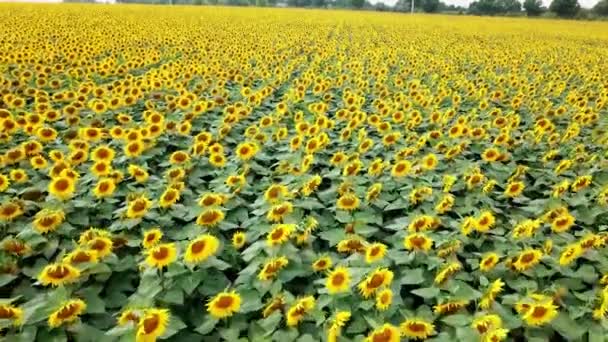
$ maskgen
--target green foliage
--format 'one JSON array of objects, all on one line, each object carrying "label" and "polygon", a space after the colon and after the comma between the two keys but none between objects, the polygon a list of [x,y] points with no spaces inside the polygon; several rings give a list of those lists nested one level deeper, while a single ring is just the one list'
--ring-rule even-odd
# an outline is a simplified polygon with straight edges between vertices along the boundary
[{"label": "green foliage", "polygon": [[365,0],[351,0],[350,2],[352,6],[352,7],[357,8],[362,8],[365,3]]},{"label": "green foliage", "polygon": [[422,3],[422,7],[424,11],[425,12],[429,13],[433,13],[438,12],[438,11],[440,7],[440,1],[438,0],[423,0]]},{"label": "green foliage", "polygon": [[593,12],[596,14],[604,16],[608,16],[608,0],[601,0],[603,1],[599,1],[593,8]]},{"label": "green foliage", "polygon": [[516,13],[521,12],[521,4],[516,0],[480,0],[471,3],[469,7],[469,13],[473,14],[490,15],[502,14],[511,13]]},{"label": "green foliage", "polygon": [[525,0],[523,4],[523,8],[525,9],[527,15],[530,16],[539,16],[543,11],[542,5],[542,1],[540,0]]},{"label": "green foliage", "polygon": [[580,4],[579,6],[578,0],[553,0],[549,7],[550,11],[555,13],[561,17],[574,17],[578,13],[580,9]]}]

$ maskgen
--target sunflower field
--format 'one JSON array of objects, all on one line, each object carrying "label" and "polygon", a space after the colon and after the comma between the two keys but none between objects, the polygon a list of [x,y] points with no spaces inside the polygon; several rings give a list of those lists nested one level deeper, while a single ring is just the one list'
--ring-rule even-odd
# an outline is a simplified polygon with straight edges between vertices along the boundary
[{"label": "sunflower field", "polygon": [[608,24],[542,20],[433,16],[344,11],[202,7],[0,4],[0,339],[4,341],[331,341],[395,342],[402,340],[463,341],[606,341],[608,322]]}]

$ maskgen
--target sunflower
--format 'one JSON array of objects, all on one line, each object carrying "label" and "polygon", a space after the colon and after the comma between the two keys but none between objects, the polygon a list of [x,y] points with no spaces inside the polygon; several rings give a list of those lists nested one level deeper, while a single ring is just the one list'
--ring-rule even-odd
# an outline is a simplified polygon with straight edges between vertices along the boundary
[{"label": "sunflower", "polygon": [[170,155],[169,162],[172,164],[182,164],[187,162],[191,159],[188,153],[184,151],[175,151]]},{"label": "sunflower", "polygon": [[263,266],[261,271],[259,272],[258,277],[261,280],[269,280],[275,278],[279,271],[288,265],[289,261],[285,256],[278,257],[272,258],[266,262]]},{"label": "sunflower", "polygon": [[65,263],[53,263],[55,264],[50,264],[44,267],[38,277],[38,281],[42,284],[46,286],[47,285],[60,286],[66,284],[72,283],[77,281],[80,276],[80,271],[69,264]]},{"label": "sunflower", "polygon": [[484,161],[491,162],[497,161],[500,157],[501,156],[501,152],[497,149],[493,147],[492,147],[485,149],[482,154],[482,158]]},{"label": "sunflower", "polygon": [[400,333],[398,328],[390,324],[386,323],[379,327],[374,330],[366,337],[365,342],[376,342],[380,341],[387,342],[400,342]]},{"label": "sunflower", "polygon": [[247,238],[245,233],[241,231],[238,231],[234,233],[232,237],[232,244],[236,250],[241,249],[245,245],[246,241]]},{"label": "sunflower", "polygon": [[121,312],[121,313],[117,321],[119,326],[124,326],[130,324],[134,324],[136,327],[139,322],[143,314],[143,311],[134,309],[126,309]]},{"label": "sunflower", "polygon": [[337,342],[337,337],[341,335],[341,330],[347,323],[351,318],[352,315],[350,311],[339,311],[335,314],[330,326],[328,330],[328,336],[327,338],[328,342],[332,341]]},{"label": "sunflower", "polygon": [[228,292],[224,291],[214,296],[207,304],[207,311],[214,317],[218,319],[227,318],[233,315],[239,311],[241,304],[242,299],[240,295],[235,291]]},{"label": "sunflower", "polygon": [[124,155],[130,158],[134,158],[139,156],[143,153],[145,146],[143,141],[139,140],[129,141],[123,148]]},{"label": "sunflower", "polygon": [[383,259],[385,255],[387,250],[387,246],[381,243],[374,243],[366,247],[365,254],[365,259],[367,263],[373,263],[375,262]]},{"label": "sunflower", "polygon": [[385,268],[378,268],[368,275],[358,286],[359,290],[365,299],[369,297],[382,287],[389,286],[392,282],[394,276],[393,272]]},{"label": "sunflower", "polygon": [[342,195],[337,201],[337,205],[336,203],[337,208],[344,210],[351,211],[357,209],[359,206],[360,201],[358,197],[351,193],[349,193]]},{"label": "sunflower", "polygon": [[572,182],[571,187],[572,192],[578,192],[587,187],[592,183],[592,176],[590,175],[585,175],[587,176],[582,176],[578,177]]},{"label": "sunflower", "polygon": [[292,327],[296,326],[303,320],[305,315],[315,307],[315,298],[312,296],[309,296],[302,298],[295,302],[288,310],[286,316],[286,322],[288,327]]},{"label": "sunflower", "polygon": [[565,247],[565,248],[560,255],[559,262],[560,266],[566,266],[572,263],[584,253],[584,251],[580,244],[576,243],[574,243]]},{"label": "sunflower", "polygon": [[448,212],[452,209],[453,206],[455,201],[455,197],[454,196],[450,194],[445,194],[435,207],[435,211],[439,214],[444,214]]},{"label": "sunflower", "polygon": [[149,266],[158,268],[162,268],[174,262],[177,258],[177,251],[174,243],[166,243],[157,245],[145,251],[147,255],[145,261]]},{"label": "sunflower", "polygon": [[422,319],[413,318],[406,320],[400,324],[400,328],[402,335],[408,338],[415,339],[425,339],[435,334],[434,324],[426,321]]},{"label": "sunflower", "polygon": [[425,170],[432,170],[436,168],[438,163],[438,160],[436,155],[432,153],[431,153],[427,155],[422,159],[422,168]]},{"label": "sunflower", "polygon": [[530,304],[529,308],[523,312],[522,318],[526,323],[531,326],[540,326],[546,324],[550,322],[557,317],[558,313],[558,307],[549,301],[547,302]]},{"label": "sunflower", "polygon": [[534,266],[540,262],[540,258],[542,257],[543,253],[542,251],[535,249],[527,249],[522,251],[518,256],[514,258],[512,262],[512,266],[518,271],[522,272]]},{"label": "sunflower", "polygon": [[505,340],[507,338],[509,330],[504,328],[497,328],[499,329],[494,329],[486,333],[483,337],[482,342],[497,342]]},{"label": "sunflower", "polygon": [[236,148],[236,154],[241,160],[245,161],[249,160],[253,157],[255,156],[259,149],[258,145],[256,143],[248,142],[244,142],[239,144]]},{"label": "sunflower", "polygon": [[130,175],[134,178],[135,178],[136,182],[141,183],[145,182],[148,179],[149,175],[147,171],[141,167],[137,165],[131,163],[128,167],[128,171]]},{"label": "sunflower", "polygon": [[333,263],[331,258],[328,256],[322,256],[317,259],[312,263],[312,267],[315,272],[321,272],[327,270],[332,267]]},{"label": "sunflower", "polygon": [[377,199],[381,192],[383,187],[382,183],[373,183],[368,189],[365,196],[366,202],[371,202]]},{"label": "sunflower", "polygon": [[18,326],[22,324],[23,320],[23,310],[20,308],[12,305],[6,304],[0,304],[0,320],[6,320],[11,321],[14,326]]},{"label": "sunflower", "polygon": [[551,228],[554,232],[559,233],[565,232],[569,230],[574,224],[575,220],[574,216],[566,212],[557,217],[552,221]]},{"label": "sunflower", "polygon": [[483,211],[479,217],[477,219],[474,226],[475,230],[479,231],[480,232],[485,232],[489,231],[489,229],[493,227],[496,221],[494,216],[492,212],[488,211]]},{"label": "sunflower", "polygon": [[335,294],[345,292],[349,290],[351,280],[351,276],[348,269],[344,267],[337,267],[329,273],[325,283],[326,288],[329,294]]},{"label": "sunflower", "polygon": [[210,207],[222,205],[227,199],[228,198],[224,195],[216,193],[207,193],[200,197],[200,198],[198,202],[198,205],[202,207]]},{"label": "sunflower", "polygon": [[481,271],[486,272],[490,271],[491,270],[495,267],[499,260],[499,255],[493,252],[492,252],[485,254],[482,258],[479,263],[479,267]]},{"label": "sunflower", "polygon": [[163,236],[163,232],[159,229],[158,228],[154,228],[144,232],[144,236],[141,242],[142,246],[146,249],[148,249],[154,247],[160,240]]},{"label": "sunflower", "polygon": [[485,334],[485,333],[502,327],[502,320],[499,315],[493,314],[486,314],[475,318],[471,324],[471,328],[475,330],[480,334]]},{"label": "sunflower", "polygon": [[313,192],[317,190],[322,181],[322,177],[318,175],[314,175],[307,181],[301,189],[302,194],[305,196],[310,196]]},{"label": "sunflower", "polygon": [[11,180],[18,184],[26,182],[29,178],[25,170],[21,169],[15,169],[10,171],[10,176]]},{"label": "sunflower", "polygon": [[143,315],[139,319],[137,326],[136,339],[137,342],[143,342],[154,341],[165,333],[170,320],[170,311],[167,309],[150,308],[143,311]]},{"label": "sunflower", "polygon": [[192,264],[196,263],[200,263],[204,261],[216,253],[219,248],[220,240],[210,234],[206,234],[198,237],[189,244],[186,250],[184,257],[184,261]]},{"label": "sunflower", "polygon": [[449,301],[438,304],[434,306],[433,311],[435,314],[442,315],[447,315],[452,314],[463,308],[465,308],[469,303],[469,301],[465,300],[456,300],[452,301]]},{"label": "sunflower", "polygon": [[502,292],[505,284],[499,277],[498,279],[491,283],[489,287],[483,295],[479,303],[479,308],[486,310],[490,309],[497,296]]},{"label": "sunflower", "polygon": [[98,237],[100,237],[111,238],[111,234],[108,232],[104,230],[96,228],[90,228],[80,234],[78,242],[79,245],[85,245],[87,244],[94,239]]},{"label": "sunflower", "polygon": [[439,285],[443,284],[454,274],[462,269],[462,265],[458,262],[450,262],[450,263],[443,267],[437,272],[434,280],[435,284],[439,284]]},{"label": "sunflower", "polygon": [[413,233],[406,236],[404,240],[404,245],[407,250],[421,251],[426,252],[431,249],[433,244],[433,240],[425,235],[424,233]]},{"label": "sunflower", "polygon": [[[40,156],[35,156],[30,159],[30,164],[32,168],[37,170],[44,169],[48,166],[48,162],[47,161],[44,157]],[[0,175],[0,193],[2,190],[2,179],[1,181],[2,175]]]},{"label": "sunflower", "polygon": [[9,238],[4,240],[2,244],[1,249],[6,252],[18,256],[22,256],[28,254],[31,250],[30,246],[26,243],[18,239],[13,238]]},{"label": "sunflower", "polygon": [[100,236],[96,236],[98,237],[94,237],[87,242],[88,248],[96,252],[96,253],[99,258],[103,258],[109,255],[112,251],[113,245],[113,240],[108,237]]},{"label": "sunflower", "polygon": [[65,176],[61,176],[59,177],[53,178],[49,184],[48,189],[49,193],[62,200],[65,200],[71,197],[75,191],[75,183],[73,179]]},{"label": "sunflower", "polygon": [[273,226],[272,230],[267,234],[267,242],[269,246],[274,246],[282,244],[286,242],[289,238],[296,228],[296,224],[279,224]]},{"label": "sunflower", "polygon": [[410,162],[406,160],[401,160],[394,164],[391,170],[391,175],[396,178],[400,178],[405,176],[410,172],[412,167],[411,162]]},{"label": "sunflower", "polygon": [[104,161],[109,162],[113,160],[115,155],[115,152],[110,146],[106,145],[101,145],[103,146],[99,146],[92,151],[91,155],[91,159],[94,161]]},{"label": "sunflower", "polygon": [[289,202],[282,202],[284,203],[277,204],[273,206],[272,206],[267,215],[267,220],[271,222],[278,222],[283,220],[283,218],[293,212],[293,205]]},{"label": "sunflower", "polygon": [[66,255],[63,259],[63,263],[68,263],[74,265],[82,263],[98,263],[98,257],[96,252],[91,250],[81,248],[77,248]]},{"label": "sunflower", "polygon": [[197,217],[196,224],[203,226],[211,227],[215,226],[224,220],[225,215],[223,211],[213,208],[207,208]]},{"label": "sunflower", "polygon": [[64,303],[48,317],[48,324],[51,328],[55,328],[60,326],[65,323],[69,323],[73,322],[78,319],[81,314],[86,310],[87,305],[83,300],[77,299],[72,299]]},{"label": "sunflower", "polygon": [[151,207],[152,203],[149,199],[142,195],[142,196],[137,197],[128,202],[128,209],[126,214],[127,218],[142,218],[146,213],[150,207]]},{"label": "sunflower", "polygon": [[348,254],[357,253],[365,253],[366,241],[359,236],[355,235],[350,235],[349,237],[341,241],[337,244],[337,248],[338,252],[343,253],[350,253]]},{"label": "sunflower", "polygon": [[109,162],[105,161],[96,161],[90,168],[90,172],[97,177],[101,177],[108,176],[112,170],[111,164]]},{"label": "sunflower", "polygon": [[270,316],[273,313],[277,311],[282,310],[285,304],[284,298],[282,295],[278,295],[270,300],[266,305],[263,311],[263,317],[266,318]]},{"label": "sunflower", "polygon": [[103,178],[98,181],[93,190],[93,193],[96,198],[104,198],[112,196],[116,188],[116,185],[114,179],[110,178]]},{"label": "sunflower", "polygon": [[279,201],[284,198],[289,197],[289,191],[287,187],[287,186],[280,184],[272,184],[272,185],[268,187],[266,191],[264,193],[264,199],[269,203],[276,203]]},{"label": "sunflower", "polygon": [[387,310],[390,306],[392,302],[393,297],[393,293],[391,289],[386,289],[380,290],[376,295],[375,307],[379,310],[382,311]]},{"label": "sunflower", "polygon": [[227,177],[225,183],[232,188],[233,188],[237,189],[234,191],[240,191],[241,188],[246,184],[246,180],[245,175],[241,174],[237,174],[239,175],[231,175]]},{"label": "sunflower", "polygon": [[159,200],[159,206],[163,208],[168,208],[170,207],[177,202],[180,198],[180,192],[177,190],[173,188],[169,188],[164,191]]},{"label": "sunflower", "polygon": [[523,191],[525,187],[524,183],[520,181],[513,181],[508,184],[504,192],[505,196],[511,198],[518,197]]}]

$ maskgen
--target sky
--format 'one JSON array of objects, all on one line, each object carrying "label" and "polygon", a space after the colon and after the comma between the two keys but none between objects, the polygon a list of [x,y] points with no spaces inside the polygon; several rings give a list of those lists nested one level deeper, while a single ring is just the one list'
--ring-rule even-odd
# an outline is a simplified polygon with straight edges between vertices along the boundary
[{"label": "sky", "polygon": [[[463,6],[467,7],[469,3],[474,0],[441,0],[447,4],[451,4]],[[579,0],[579,3],[582,7],[589,8],[593,7],[599,0]],[[398,0],[369,0],[373,4],[380,2],[382,2],[388,5],[394,5]],[[551,1],[552,0],[542,0],[544,5],[548,7]]]}]

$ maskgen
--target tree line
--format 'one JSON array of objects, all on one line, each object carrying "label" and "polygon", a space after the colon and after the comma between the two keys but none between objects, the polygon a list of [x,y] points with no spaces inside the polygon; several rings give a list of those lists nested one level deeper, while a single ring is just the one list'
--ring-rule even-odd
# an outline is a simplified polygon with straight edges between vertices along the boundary
[{"label": "tree line", "polygon": [[608,16],[608,0],[601,0],[591,9],[582,9],[577,0],[553,0],[548,7],[543,6],[541,0],[525,0],[521,2],[517,0],[476,0],[467,7],[449,5],[439,0],[398,0],[394,6],[389,6],[381,2],[372,5],[368,0],[118,0],[118,2],[131,3],[150,3],[212,5],[253,6],[325,8],[341,8],[370,9],[380,11],[388,11],[409,12],[412,8],[411,1],[415,1],[414,8],[415,12],[437,13],[450,13],[480,15],[526,15],[532,17],[544,15],[568,18],[587,18]]}]

